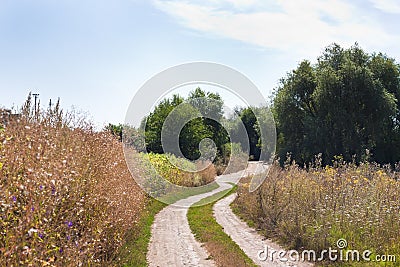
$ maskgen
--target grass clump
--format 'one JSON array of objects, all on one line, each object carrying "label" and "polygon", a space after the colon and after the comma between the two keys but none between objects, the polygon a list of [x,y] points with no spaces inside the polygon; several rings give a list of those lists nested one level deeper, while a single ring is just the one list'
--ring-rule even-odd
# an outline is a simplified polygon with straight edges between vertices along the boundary
[{"label": "grass clump", "polygon": [[[207,250],[212,258],[218,266],[256,266],[252,261],[229,236],[225,233],[220,225],[216,221],[213,215],[213,206],[217,200],[218,200],[229,191],[233,192],[233,189],[228,189],[203,199],[196,203],[195,203],[193,207],[189,208],[187,215],[190,227],[195,236],[200,242],[204,243]],[[203,203],[210,203],[204,206]]]}]

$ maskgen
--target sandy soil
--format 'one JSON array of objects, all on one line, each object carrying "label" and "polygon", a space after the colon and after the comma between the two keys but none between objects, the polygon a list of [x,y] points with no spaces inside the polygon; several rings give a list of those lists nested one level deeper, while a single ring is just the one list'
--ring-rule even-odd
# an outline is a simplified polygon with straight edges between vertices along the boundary
[{"label": "sandy soil", "polygon": [[155,221],[152,226],[151,237],[147,258],[150,267],[151,266],[215,266],[213,262],[207,259],[208,255],[206,251],[199,242],[197,242],[191,232],[186,218],[187,208],[172,206],[168,206],[156,215]]}]

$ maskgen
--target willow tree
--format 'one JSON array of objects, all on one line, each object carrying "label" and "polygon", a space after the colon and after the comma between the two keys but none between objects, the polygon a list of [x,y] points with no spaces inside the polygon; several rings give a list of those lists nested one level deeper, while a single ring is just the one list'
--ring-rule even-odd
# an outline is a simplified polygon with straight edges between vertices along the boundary
[{"label": "willow tree", "polygon": [[329,164],[335,155],[342,155],[345,160],[361,160],[365,155],[366,151],[370,151],[373,160],[382,163],[393,163],[400,159],[400,151],[398,147],[399,137],[400,105],[399,101],[400,93],[400,69],[395,60],[382,54],[369,54],[362,50],[357,44],[348,49],[344,49],[337,44],[333,44],[325,49],[324,53],[319,58],[315,65],[306,60],[300,63],[297,68],[284,77],[276,91],[273,101],[273,111],[277,126],[278,138],[278,154],[283,160],[288,152],[292,154],[292,158],[301,163],[306,163],[312,160],[315,154],[322,153],[324,162]]}]

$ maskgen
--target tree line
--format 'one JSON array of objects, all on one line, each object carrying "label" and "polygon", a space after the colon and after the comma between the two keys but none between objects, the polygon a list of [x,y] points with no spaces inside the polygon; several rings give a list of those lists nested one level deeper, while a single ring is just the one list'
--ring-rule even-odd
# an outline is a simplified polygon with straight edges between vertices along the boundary
[{"label": "tree line", "polygon": [[305,164],[313,160],[315,155],[321,154],[324,163],[329,164],[337,155],[348,161],[372,160],[381,163],[394,163],[400,161],[400,131],[399,127],[400,117],[400,68],[394,59],[380,53],[367,53],[356,44],[349,49],[345,49],[336,44],[327,47],[314,65],[305,60],[300,63],[296,69],[289,73],[281,81],[273,97],[272,108],[277,127],[278,139],[277,154],[283,160],[288,152],[298,163]]},{"label": "tree line", "polygon": [[[291,159],[302,165],[313,161],[316,155],[320,154],[324,164],[330,164],[338,155],[345,160],[358,162],[368,160],[384,164],[388,163],[393,164],[400,161],[400,67],[393,58],[381,53],[367,53],[357,44],[345,49],[336,44],[328,46],[314,64],[307,60],[300,62],[297,67],[280,80],[278,87],[274,91],[270,106],[275,121],[277,138],[276,157],[284,162],[289,154]],[[262,151],[269,148],[261,142],[262,128],[268,127],[268,116],[263,116],[265,107],[236,107],[233,115],[229,117],[224,116],[223,101],[220,95],[197,88],[186,98],[178,95],[162,100],[148,116],[143,119],[142,126],[147,151],[157,153],[165,153],[161,142],[162,128],[168,116],[173,116],[164,132],[166,136],[179,134],[179,147],[186,158],[194,160],[200,156],[201,152],[199,145],[203,139],[208,138],[214,142],[217,161],[228,158],[232,146],[248,152],[250,159],[258,160]],[[122,126],[110,125],[106,128],[122,139]],[[186,119],[188,121],[182,129],[173,128]],[[243,136],[243,130],[248,138],[245,142],[236,136]],[[194,113],[200,116],[192,119]]]}]

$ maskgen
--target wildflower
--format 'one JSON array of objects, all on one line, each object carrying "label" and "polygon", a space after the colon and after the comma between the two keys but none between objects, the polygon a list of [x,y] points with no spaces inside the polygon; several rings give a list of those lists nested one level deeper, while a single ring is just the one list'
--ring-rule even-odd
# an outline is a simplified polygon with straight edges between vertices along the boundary
[{"label": "wildflower", "polygon": [[68,227],[72,227],[73,225],[74,224],[70,221],[68,221],[67,224]]},{"label": "wildflower", "polygon": [[12,201],[14,202],[18,201],[17,200],[16,196],[12,196]]},{"label": "wildflower", "polygon": [[61,248],[59,248],[59,252],[62,253],[63,251],[63,249]]},{"label": "wildflower", "polygon": [[44,187],[42,186],[44,185],[40,185],[39,188],[41,190],[43,190]]},{"label": "wildflower", "polygon": [[40,233],[38,235],[42,240],[44,238],[44,234]]},{"label": "wildflower", "polygon": [[21,252],[25,255],[26,255],[30,254],[32,249],[31,250],[28,246],[24,246],[23,249],[25,251]]},{"label": "wildflower", "polygon": [[31,211],[33,212],[35,210],[34,207],[31,207]]},{"label": "wildflower", "polygon": [[39,231],[37,229],[33,228],[32,228],[28,230],[28,235],[31,236],[32,236],[33,233],[37,233]]}]

